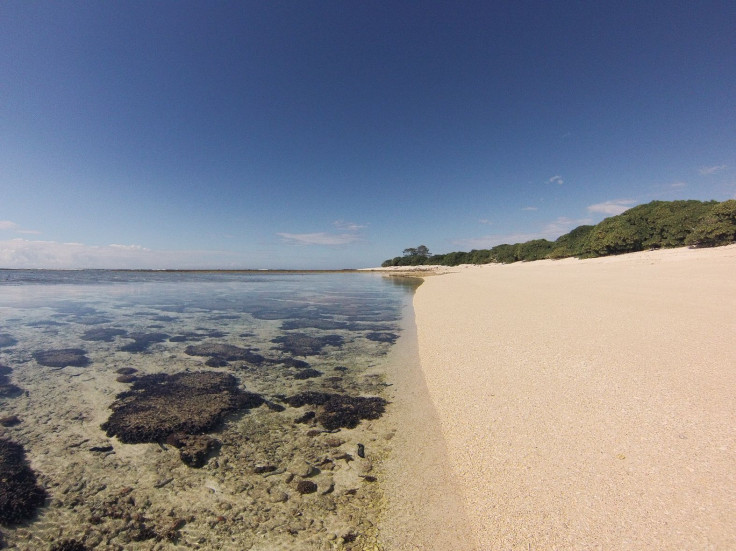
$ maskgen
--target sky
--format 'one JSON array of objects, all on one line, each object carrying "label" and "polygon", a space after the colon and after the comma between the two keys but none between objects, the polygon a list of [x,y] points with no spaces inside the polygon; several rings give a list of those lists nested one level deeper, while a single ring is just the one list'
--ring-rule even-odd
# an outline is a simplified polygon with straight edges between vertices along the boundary
[{"label": "sky", "polygon": [[329,269],[371,267],[422,243],[436,254],[541,238],[554,239],[581,224],[592,224],[635,205],[655,200],[736,198],[736,2],[717,2],[381,1],[141,1],[99,2],[3,0],[0,4],[0,268],[274,268]]}]

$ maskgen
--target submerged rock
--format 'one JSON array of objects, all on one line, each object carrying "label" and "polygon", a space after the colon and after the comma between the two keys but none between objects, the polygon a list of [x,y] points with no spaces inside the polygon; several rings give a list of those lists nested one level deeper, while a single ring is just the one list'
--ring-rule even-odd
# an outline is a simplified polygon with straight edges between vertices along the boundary
[{"label": "submerged rock", "polygon": [[83,340],[105,342],[111,342],[118,336],[126,335],[127,331],[121,329],[109,328],[94,328],[86,331],[81,337]]},{"label": "submerged rock", "polygon": [[7,375],[3,373],[0,373],[0,398],[11,398],[19,396],[23,393],[23,390],[19,387],[12,383]]},{"label": "submerged rock", "polygon": [[199,468],[205,465],[211,453],[219,448],[220,442],[206,435],[190,435],[177,433],[171,435],[166,439],[167,443],[179,449],[181,460],[190,467]]},{"label": "submerged rock", "polygon": [[[129,391],[118,394],[116,401],[110,406],[113,411],[108,420],[101,427],[108,436],[116,436],[125,443],[161,442],[175,434],[178,441],[190,448],[186,453],[192,452],[192,463],[197,463],[199,455],[198,449],[207,448],[207,453],[212,450],[202,441],[192,440],[187,437],[212,431],[220,424],[226,414],[235,410],[248,409],[259,406],[265,401],[259,394],[238,390],[238,381],[233,375],[214,372],[183,372],[174,375],[157,374],[138,377]],[[183,461],[189,461],[182,456]]]},{"label": "submerged rock", "polygon": [[366,335],[366,339],[377,342],[383,342],[393,344],[395,343],[399,336],[396,334],[388,332],[371,332]]},{"label": "submerged rock", "polygon": [[90,364],[90,360],[86,356],[86,350],[75,348],[68,348],[66,349],[57,349],[38,351],[33,354],[34,359],[41,365],[49,367],[57,367],[61,368],[69,366],[78,367],[84,367]]},{"label": "submerged rock", "polygon": [[208,357],[213,360],[217,367],[225,365],[231,361],[245,361],[256,365],[260,365],[266,361],[264,357],[248,349],[242,348],[232,345],[221,343],[205,343],[201,344],[188,346],[185,350],[186,355]]},{"label": "submerged rock", "polygon": [[9,334],[5,333],[0,333],[0,348],[12,346],[16,344],[17,344],[17,340]]},{"label": "submerged rock", "polygon": [[55,544],[51,547],[51,551],[88,551],[88,547],[81,542],[75,539],[69,540],[64,540]]},{"label": "submerged rock", "polygon": [[168,334],[153,332],[155,333],[131,333],[127,335],[127,338],[132,338],[134,342],[125,345],[120,348],[121,351],[130,352],[140,352],[147,351],[152,344],[157,343],[164,342],[170,338]]},{"label": "submerged rock", "polygon": [[317,370],[309,368],[310,369],[304,369],[300,371],[293,375],[294,379],[305,380],[311,378],[321,377],[323,373]]},{"label": "submerged rock", "polygon": [[15,415],[7,415],[0,418],[0,425],[7,427],[12,427],[17,425],[21,423],[21,420]]},{"label": "submerged rock", "polygon": [[384,413],[387,402],[381,397],[354,397],[346,395],[312,391],[306,391],[292,396],[286,399],[287,403],[293,407],[300,407],[306,405],[319,406],[319,411],[315,419],[325,428],[331,430],[342,428],[355,428],[361,420],[377,419]]},{"label": "submerged rock", "polygon": [[8,440],[0,439],[0,522],[7,523],[15,523],[30,519],[34,514],[37,508],[43,505],[47,494],[44,489],[37,485],[36,475],[31,469],[26,461],[24,448],[19,444]]},{"label": "submerged rock", "polygon": [[291,333],[272,339],[271,342],[281,345],[278,348],[283,351],[298,356],[319,355],[325,346],[330,346],[340,347],[344,342],[343,336],[337,335],[331,335],[316,337],[301,333]]}]

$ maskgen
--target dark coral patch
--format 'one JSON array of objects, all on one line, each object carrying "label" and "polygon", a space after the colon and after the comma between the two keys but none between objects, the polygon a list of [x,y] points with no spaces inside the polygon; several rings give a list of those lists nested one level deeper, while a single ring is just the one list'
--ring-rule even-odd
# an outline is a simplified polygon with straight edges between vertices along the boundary
[{"label": "dark coral patch", "polygon": [[316,492],[318,488],[317,484],[311,481],[305,480],[300,480],[296,486],[297,491],[301,494],[308,494]]},{"label": "dark coral patch", "polygon": [[301,333],[293,333],[284,335],[271,340],[271,342],[279,344],[279,349],[290,354],[300,356],[317,355],[321,353],[324,347],[329,346],[334,346],[338,347],[342,345],[344,341],[343,337],[339,335],[331,335],[316,337]]},{"label": "dark coral patch", "polygon": [[393,344],[398,339],[398,335],[393,333],[385,332],[371,332],[366,335],[366,339],[377,342],[383,342]]},{"label": "dark coral patch", "polygon": [[322,376],[322,372],[314,369],[309,368],[305,369],[299,371],[293,375],[294,379],[301,380],[305,380],[310,378],[314,378]]},{"label": "dark coral patch", "polygon": [[163,374],[146,375],[137,378],[130,390],[119,394],[110,408],[114,411],[102,426],[108,436],[116,436],[125,443],[160,442],[175,433],[200,434],[215,430],[227,413],[260,405],[264,401],[258,394],[239,391],[237,379],[229,374],[213,372],[184,372],[173,375]]},{"label": "dark coral patch", "polygon": [[0,374],[0,397],[5,398],[9,398],[16,397],[22,394],[23,390],[17,386],[11,383],[9,377],[5,374]]},{"label": "dark coral patch", "polygon": [[[193,356],[202,356],[217,360],[221,362],[238,361],[245,361],[252,364],[260,365],[266,361],[264,357],[248,349],[242,348],[232,345],[220,343],[202,343],[204,344],[190,345],[185,350],[185,354]],[[218,366],[227,365],[225,364],[216,365]]]},{"label": "dark coral patch", "polygon": [[0,333],[0,348],[12,346],[16,344],[17,344],[17,340],[9,334],[5,333]]},{"label": "dark coral patch", "polygon": [[49,367],[65,367],[69,366],[78,367],[84,367],[89,365],[90,361],[86,356],[86,351],[82,349],[72,348],[66,349],[54,349],[35,352],[33,355],[34,359],[41,365]]},{"label": "dark coral patch", "polygon": [[47,494],[44,489],[37,485],[36,476],[29,466],[25,458],[25,451],[21,445],[8,440],[0,440],[0,522],[7,523],[16,523],[32,518],[37,508],[43,505]]},{"label": "dark coral patch", "polygon": [[75,539],[69,540],[63,540],[57,543],[52,547],[50,551],[88,551],[88,547],[81,542]]},{"label": "dark coral patch", "polygon": [[121,351],[130,352],[142,352],[147,351],[151,344],[163,342],[169,339],[169,335],[162,333],[155,332],[151,333],[131,333],[126,337],[133,339],[134,342],[125,345],[120,348]]},{"label": "dark coral patch", "polygon": [[343,428],[355,428],[361,420],[378,419],[384,412],[387,401],[378,397],[354,397],[346,395],[312,391],[306,391],[292,396],[286,399],[287,403],[293,407],[300,407],[305,405],[320,406],[316,419],[325,429],[332,430]]},{"label": "dark coral patch", "polygon": [[21,423],[21,420],[15,415],[8,415],[6,416],[0,417],[0,425],[6,427],[10,427],[15,426]]},{"label": "dark coral patch", "polygon": [[118,369],[115,372],[121,375],[131,375],[139,371],[135,368],[131,367],[123,367]]},{"label": "dark coral patch", "polygon": [[190,467],[199,468],[205,465],[210,455],[219,448],[220,442],[206,435],[192,435],[177,433],[168,437],[166,441],[169,444],[179,449],[181,460]]},{"label": "dark coral patch", "polygon": [[127,333],[125,330],[112,328],[94,328],[86,331],[81,337],[83,340],[105,342],[111,342],[118,336],[126,335]]}]

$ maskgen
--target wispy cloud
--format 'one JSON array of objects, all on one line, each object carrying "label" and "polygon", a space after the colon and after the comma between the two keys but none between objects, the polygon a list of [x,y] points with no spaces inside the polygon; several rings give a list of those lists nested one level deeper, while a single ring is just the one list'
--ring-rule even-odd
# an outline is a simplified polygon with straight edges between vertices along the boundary
[{"label": "wispy cloud", "polygon": [[560,175],[555,175],[548,180],[548,183],[555,183],[559,185],[565,184],[564,183],[564,181]]},{"label": "wispy cloud", "polygon": [[299,245],[312,245],[335,246],[345,245],[359,240],[360,238],[357,234],[349,233],[338,234],[322,232],[298,234],[280,232],[276,234],[286,242]]},{"label": "wispy cloud", "polygon": [[502,244],[515,244],[537,239],[543,239],[554,240],[578,226],[592,223],[591,218],[575,219],[564,217],[558,217],[558,218],[545,224],[540,231],[531,233],[520,233],[496,234],[453,241],[453,244],[465,250],[476,249],[487,249]]},{"label": "wispy cloud", "polygon": [[488,219],[481,219],[478,221],[480,224],[487,225],[493,225],[493,221],[492,221]]},{"label": "wispy cloud", "polygon": [[587,207],[587,210],[592,213],[600,213],[610,215],[615,215],[620,214],[635,205],[637,201],[625,199],[623,200],[612,200],[601,203],[594,204]]},{"label": "wispy cloud", "polygon": [[701,175],[710,175],[718,173],[725,170],[727,167],[727,165],[723,164],[721,165],[717,165],[701,167],[699,171]]},{"label": "wispy cloud", "polygon": [[340,230],[352,232],[357,232],[368,227],[365,225],[360,225],[355,223],[342,220],[338,220],[333,222],[333,226]]},{"label": "wispy cloud", "polygon": [[332,225],[340,231],[339,233],[331,232],[295,233],[280,232],[275,235],[281,237],[284,242],[296,245],[309,246],[317,245],[320,246],[340,246],[362,240],[361,230],[367,226],[343,220],[336,220]]},{"label": "wispy cloud", "polygon": [[0,220],[0,230],[11,231],[20,234],[40,234],[41,232],[34,230],[21,229],[19,225],[13,221],[5,220]]},{"label": "wispy cloud", "polygon": [[670,188],[677,189],[681,189],[687,187],[687,183],[680,181],[670,184]]},{"label": "wispy cloud", "polygon": [[0,230],[15,230],[18,226],[16,223],[8,220],[0,220]]},{"label": "wispy cloud", "polygon": [[101,246],[88,245],[81,243],[63,243],[52,241],[30,240],[18,238],[0,242],[0,268],[36,268],[59,269],[99,268],[146,269],[226,267],[248,267],[248,260],[238,253],[223,251],[180,251],[152,250],[140,245],[113,244]]},{"label": "wispy cloud", "polygon": [[523,211],[536,211],[539,209],[536,207],[531,206],[527,206],[520,209]]}]

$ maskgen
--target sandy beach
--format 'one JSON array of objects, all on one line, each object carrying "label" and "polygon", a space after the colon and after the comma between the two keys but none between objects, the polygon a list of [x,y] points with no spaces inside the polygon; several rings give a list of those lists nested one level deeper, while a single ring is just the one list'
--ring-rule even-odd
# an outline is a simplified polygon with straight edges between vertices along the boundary
[{"label": "sandy beach", "polygon": [[[451,273],[425,279],[414,298],[420,366],[420,410],[428,412],[424,420],[404,410],[403,430],[427,430],[427,419],[437,427],[433,456],[446,463],[432,471],[440,488],[449,488],[448,495],[460,504],[458,516],[437,514],[438,504],[430,499],[418,504],[410,517],[434,534],[463,534],[451,548],[442,540],[396,542],[395,548],[416,549],[736,549],[736,246],[700,250],[674,249],[579,261],[575,259],[457,268]],[[404,463],[407,469],[427,473],[427,466]]]}]

